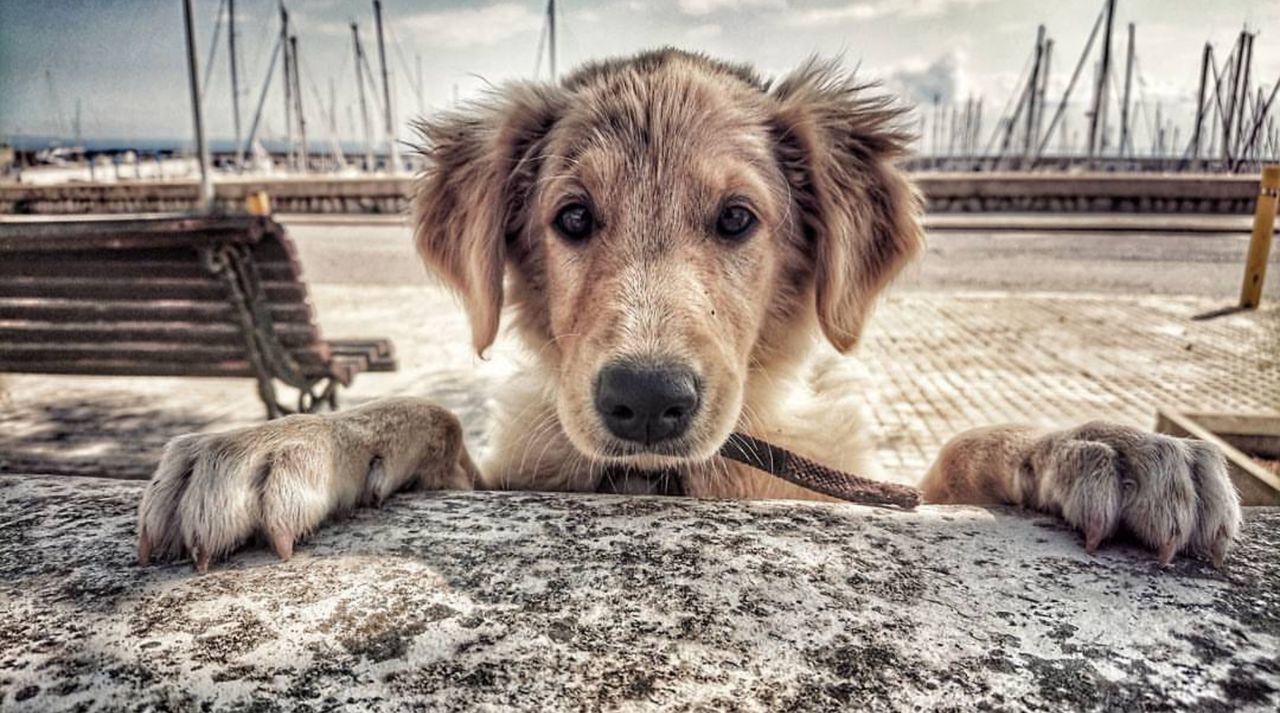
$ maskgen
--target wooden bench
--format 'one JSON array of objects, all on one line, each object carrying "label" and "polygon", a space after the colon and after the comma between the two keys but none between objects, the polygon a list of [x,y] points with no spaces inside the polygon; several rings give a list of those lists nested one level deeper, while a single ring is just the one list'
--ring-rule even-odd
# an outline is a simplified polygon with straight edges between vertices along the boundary
[{"label": "wooden bench", "polygon": [[[385,339],[327,341],[321,338],[294,245],[280,225],[267,217],[162,217],[0,223],[0,372],[96,375],[254,377],[270,419],[292,412],[313,412],[325,403],[336,408],[337,385],[348,386],[361,371],[390,371],[397,368],[391,344]],[[296,409],[288,409],[277,399],[276,380],[300,390]]]}]

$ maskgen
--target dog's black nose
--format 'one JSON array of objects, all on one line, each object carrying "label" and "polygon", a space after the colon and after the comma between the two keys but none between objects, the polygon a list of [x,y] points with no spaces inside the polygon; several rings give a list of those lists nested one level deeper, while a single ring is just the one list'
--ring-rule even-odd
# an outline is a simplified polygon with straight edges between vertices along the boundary
[{"label": "dog's black nose", "polygon": [[595,389],[595,405],[609,431],[619,438],[647,445],[681,436],[686,430],[700,403],[696,377],[690,369],[674,365],[646,366],[624,363],[614,363],[602,368]]}]

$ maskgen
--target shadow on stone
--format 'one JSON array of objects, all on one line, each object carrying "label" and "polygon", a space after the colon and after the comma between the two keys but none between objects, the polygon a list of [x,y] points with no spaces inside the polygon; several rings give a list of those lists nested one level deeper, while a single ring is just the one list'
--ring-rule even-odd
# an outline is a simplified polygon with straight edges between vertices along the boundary
[{"label": "shadow on stone", "polygon": [[155,400],[134,393],[112,392],[86,397],[71,397],[31,402],[11,403],[0,406],[0,473],[74,475],[135,479],[148,479],[167,441],[175,436],[207,429],[213,421],[208,415],[171,406],[173,399]]}]

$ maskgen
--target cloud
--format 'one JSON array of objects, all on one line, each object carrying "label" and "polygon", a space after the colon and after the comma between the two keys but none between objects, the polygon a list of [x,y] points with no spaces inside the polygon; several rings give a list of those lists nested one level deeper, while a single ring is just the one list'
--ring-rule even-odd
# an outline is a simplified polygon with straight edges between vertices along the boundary
[{"label": "cloud", "polygon": [[863,0],[855,2],[814,7],[787,14],[784,18],[785,23],[794,27],[813,27],[851,21],[865,21],[889,17],[923,18],[942,15],[955,8],[970,8],[993,0]]},{"label": "cloud", "polygon": [[787,6],[785,0],[678,0],[677,7],[683,14],[695,16],[703,16],[722,11],[734,11],[754,9],[781,9]]},{"label": "cloud", "polygon": [[889,74],[885,82],[886,86],[900,96],[915,104],[922,105],[931,104],[936,96],[944,104],[954,101],[960,94],[962,81],[961,58],[955,52],[943,56],[924,66],[909,64]]},{"label": "cloud", "polygon": [[604,18],[599,11],[593,8],[587,8],[585,9],[576,9],[568,13],[568,17],[577,22],[598,23]]},{"label": "cloud", "polygon": [[723,35],[723,28],[720,24],[706,23],[689,28],[685,34],[687,38],[694,41],[711,39]]},{"label": "cloud", "polygon": [[403,31],[402,37],[410,34],[424,43],[451,48],[459,48],[496,45],[521,33],[538,30],[543,20],[541,13],[534,12],[529,6],[510,2],[504,2],[477,7],[416,13],[398,20],[398,25]]}]

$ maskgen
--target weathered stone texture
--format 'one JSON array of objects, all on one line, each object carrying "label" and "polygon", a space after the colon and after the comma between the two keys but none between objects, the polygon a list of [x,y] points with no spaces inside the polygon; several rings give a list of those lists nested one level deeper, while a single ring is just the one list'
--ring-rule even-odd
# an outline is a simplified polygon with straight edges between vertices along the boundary
[{"label": "weathered stone texture", "polygon": [[315,534],[288,564],[252,549],[197,577],[186,563],[142,569],[133,563],[134,513],[142,483],[80,478],[0,477],[0,710],[148,709],[445,710],[475,709],[880,710],[954,709],[1047,710],[1276,710],[1280,693],[1280,511],[1254,510],[1227,574],[1188,560],[1162,572],[1147,554],[1124,546],[1087,557],[1074,534],[1043,518],[997,510],[933,507],[909,515],[851,506],[529,494],[410,494],[396,497],[381,510],[364,510]]}]

